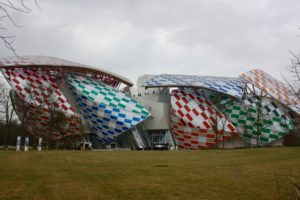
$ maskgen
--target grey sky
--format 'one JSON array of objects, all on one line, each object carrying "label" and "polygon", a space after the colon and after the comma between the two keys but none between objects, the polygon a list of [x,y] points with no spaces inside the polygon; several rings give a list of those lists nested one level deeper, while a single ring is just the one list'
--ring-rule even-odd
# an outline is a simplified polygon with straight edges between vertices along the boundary
[{"label": "grey sky", "polygon": [[[80,0],[39,0],[40,10],[32,4],[33,12],[29,14],[12,13],[16,22],[25,28],[8,28],[7,34],[16,35],[15,46],[19,55],[40,55],[53,56],[71,60],[94,66],[98,66],[125,76],[135,83],[138,76],[145,74],[175,73],[180,74],[215,75],[220,76],[237,76],[241,73],[253,68],[262,68],[273,76],[280,78],[280,74],[290,62],[290,51],[300,52],[300,42],[300,0],[247,0],[234,1],[230,0],[185,0],[153,0],[149,1],[143,0],[101,0],[88,1]],[[0,44],[0,57],[12,56],[11,52]]]}]

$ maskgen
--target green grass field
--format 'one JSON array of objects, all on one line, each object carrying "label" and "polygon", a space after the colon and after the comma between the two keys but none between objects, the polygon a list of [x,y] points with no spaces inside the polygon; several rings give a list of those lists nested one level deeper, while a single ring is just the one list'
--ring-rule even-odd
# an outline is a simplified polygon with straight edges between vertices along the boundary
[{"label": "green grass field", "polygon": [[40,200],[47,199],[101,199],[105,200],[116,199],[149,199],[153,200],[170,199],[252,199],[295,199],[294,190],[291,183],[295,181],[300,182],[300,148],[264,148],[262,149],[227,150],[185,151],[162,151],[158,152],[148,151],[80,152],[70,151],[18,152],[0,151],[0,199],[26,199],[31,200],[36,199]]}]

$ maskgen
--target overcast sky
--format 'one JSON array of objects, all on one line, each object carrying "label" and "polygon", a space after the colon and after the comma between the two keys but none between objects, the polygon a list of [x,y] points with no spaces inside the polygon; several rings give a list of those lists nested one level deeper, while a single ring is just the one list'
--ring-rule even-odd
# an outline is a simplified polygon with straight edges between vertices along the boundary
[{"label": "overcast sky", "polygon": [[[241,0],[237,1],[227,0],[129,0],[39,0],[40,11],[33,3],[30,7],[34,10],[29,14],[11,12],[17,24],[22,25],[24,28],[16,28],[9,26],[6,35],[16,35],[15,46],[19,55],[41,55],[58,57],[106,69],[120,74],[130,79],[135,83],[138,76],[145,74],[158,74],[165,73],[222,76],[237,76],[243,72],[255,68],[261,68],[275,77],[280,78],[280,74],[290,62],[290,51],[300,52],[300,0]],[[14,55],[1,44],[0,49],[1,58]]]}]

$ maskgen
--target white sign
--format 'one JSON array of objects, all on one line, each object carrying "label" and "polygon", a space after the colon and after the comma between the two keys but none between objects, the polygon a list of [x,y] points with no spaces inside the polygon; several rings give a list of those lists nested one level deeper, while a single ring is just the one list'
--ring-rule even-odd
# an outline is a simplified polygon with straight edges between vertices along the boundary
[{"label": "white sign", "polygon": [[38,143],[38,151],[41,151],[42,149],[42,138],[40,136]]},{"label": "white sign", "polygon": [[25,137],[25,140],[24,151],[28,151],[29,143],[29,137]]},{"label": "white sign", "polygon": [[19,136],[17,136],[16,147],[16,151],[20,151],[21,139],[21,137]]}]

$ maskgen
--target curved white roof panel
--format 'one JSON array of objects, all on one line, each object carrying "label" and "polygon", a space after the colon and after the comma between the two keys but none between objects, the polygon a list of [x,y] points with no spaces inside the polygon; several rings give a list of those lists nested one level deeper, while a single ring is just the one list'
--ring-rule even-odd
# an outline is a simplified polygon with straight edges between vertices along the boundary
[{"label": "curved white roof panel", "polygon": [[207,76],[185,75],[177,75],[167,74],[163,74],[154,77],[146,82],[143,86],[146,88],[161,87],[197,87],[211,90],[239,98],[242,98],[246,84],[243,80],[239,78],[229,77],[215,77]]},{"label": "curved white roof panel", "polygon": [[127,85],[132,86],[133,84],[130,80],[124,77],[119,75],[100,68],[93,67],[86,65],[66,60],[58,58],[45,56],[21,56],[17,57],[12,57],[0,58],[0,68],[16,68],[37,67],[41,67],[43,66],[48,67],[59,68],[73,71],[82,72],[91,72],[95,74],[100,74],[110,76]]},{"label": "curved white roof panel", "polygon": [[289,107],[294,111],[299,114],[300,114],[300,102],[298,98],[290,91],[286,85],[273,77],[267,73],[260,69],[254,69],[240,75],[241,78],[257,87],[258,88],[271,96],[279,102]]}]

